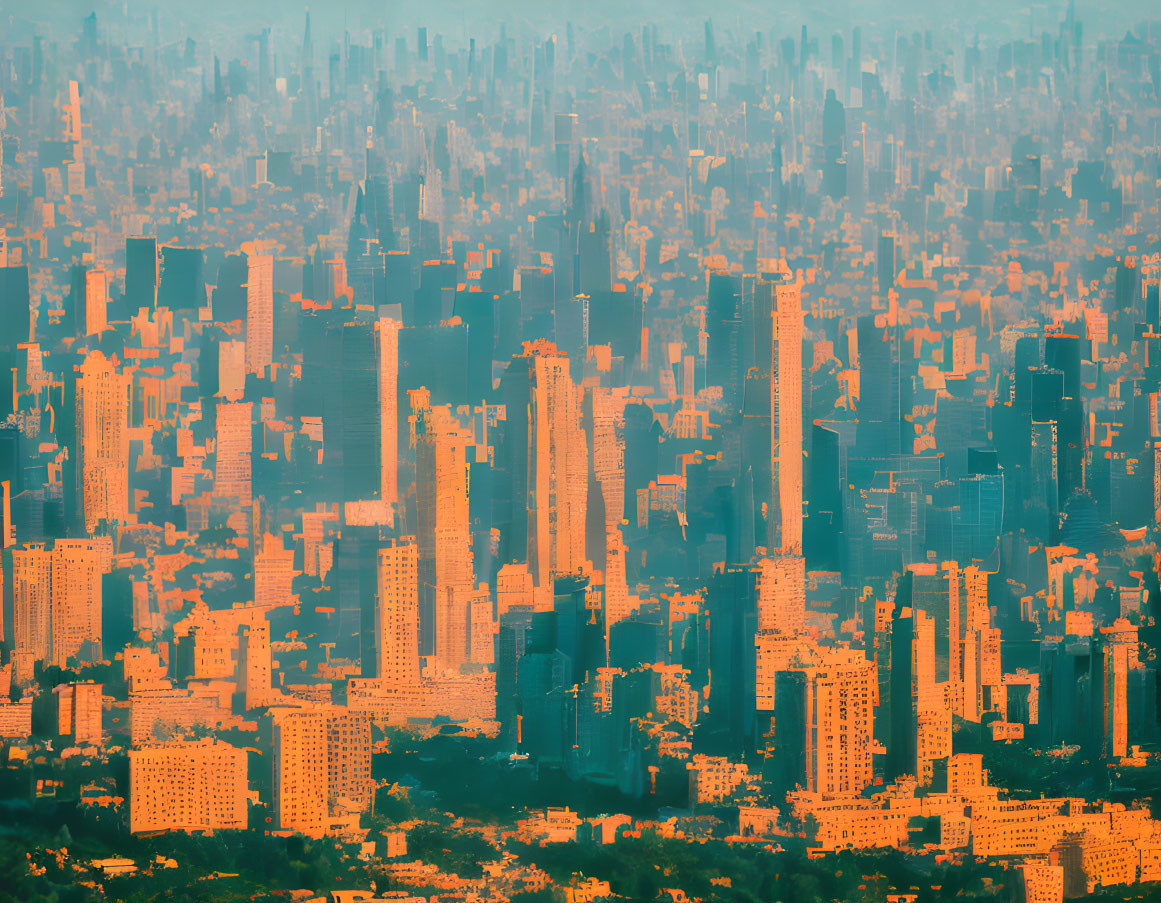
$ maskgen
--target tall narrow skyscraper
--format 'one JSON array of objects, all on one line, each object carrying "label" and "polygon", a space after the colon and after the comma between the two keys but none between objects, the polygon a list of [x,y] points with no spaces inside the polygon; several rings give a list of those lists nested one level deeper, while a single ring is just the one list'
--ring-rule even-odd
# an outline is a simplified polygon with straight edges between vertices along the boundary
[{"label": "tall narrow skyscraper", "polygon": [[12,603],[13,679],[22,683],[33,679],[36,664],[48,659],[52,650],[52,614],[51,607],[52,565],[51,555],[42,542],[11,551],[11,575],[5,575],[5,580],[11,580]]},{"label": "tall narrow skyscraper", "polygon": [[246,373],[263,374],[272,362],[273,352],[273,258],[268,255],[248,255],[247,261],[246,306]]},{"label": "tall narrow skyscraper", "polygon": [[115,362],[96,349],[88,354],[80,367],[80,376],[77,382],[77,412],[79,465],[76,471],[80,484],[78,494],[82,500],[84,525],[90,533],[100,521],[126,521],[129,513],[128,462],[129,443],[128,434],[129,378],[117,370]]},{"label": "tall narrow skyscraper", "polygon": [[402,541],[380,550],[377,559],[377,595],[374,613],[374,674],[385,686],[406,687],[417,684],[420,676],[418,636],[418,546],[413,542]]},{"label": "tall narrow skyscraper", "polygon": [[[576,573],[585,563],[588,480],[588,445],[581,423],[578,390],[569,373],[569,360],[550,341],[540,340],[525,345],[524,353],[510,364],[505,395],[509,406],[506,463],[514,476],[512,526],[516,535],[524,534],[528,566],[538,594],[551,596],[555,576]],[[509,549],[515,553],[519,551],[510,544]]]},{"label": "tall narrow skyscraper", "polygon": [[802,367],[801,352],[803,329],[803,318],[800,286],[787,283],[775,286],[775,308],[772,314],[772,345],[770,391],[771,433],[771,472],[774,495],[770,509],[772,521],[777,524],[777,532],[773,546],[787,553],[797,555],[802,554],[803,460],[802,394]]},{"label": "tall narrow skyscraper", "polygon": [[275,715],[273,726],[273,789],[274,807],[278,829],[298,832],[311,837],[321,837],[326,830],[328,789],[327,720],[325,711],[283,711]]},{"label": "tall narrow skyscraper", "polygon": [[216,414],[216,449],[217,461],[215,469],[214,495],[235,499],[244,506],[251,503],[251,458],[252,444],[251,421],[252,402],[234,402],[229,403],[219,403]]},{"label": "tall narrow skyscraper", "polygon": [[126,316],[134,315],[142,308],[153,310],[156,306],[158,279],[158,267],[156,239],[148,237],[126,238],[126,268],[124,304],[126,309],[121,312]]},{"label": "tall narrow skyscraper", "polygon": [[472,443],[471,430],[460,427],[447,406],[429,407],[424,399],[418,401],[415,415],[416,479],[420,584],[420,647],[440,669],[454,671],[468,659],[468,600],[473,587],[473,568],[467,482],[466,450]]},{"label": "tall narrow skyscraper", "polygon": [[398,505],[398,358],[400,322],[387,318],[381,318],[377,325],[378,375],[380,423],[380,496],[382,501],[393,506]]}]

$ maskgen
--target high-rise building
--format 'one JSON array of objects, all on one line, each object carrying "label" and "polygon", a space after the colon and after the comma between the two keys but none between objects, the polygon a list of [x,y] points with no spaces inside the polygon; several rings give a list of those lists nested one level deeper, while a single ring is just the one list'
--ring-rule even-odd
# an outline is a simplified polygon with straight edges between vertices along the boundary
[{"label": "high-rise building", "polygon": [[806,588],[805,561],[801,556],[787,555],[774,558],[763,558],[758,564],[758,630],[775,630],[790,634],[798,633],[804,628],[806,604]]},{"label": "high-rise building", "polygon": [[623,536],[620,529],[625,505],[624,420],[625,394],[602,386],[597,386],[585,391],[586,430],[592,433],[590,472],[597,486],[589,488],[600,490],[599,504],[585,511],[589,533],[587,553],[595,568],[604,571],[606,629],[629,614],[629,595],[626,579]]},{"label": "high-rise building", "polygon": [[214,495],[232,499],[245,506],[251,503],[252,402],[230,402],[218,404],[216,414],[216,460],[214,486]]},{"label": "high-rise building", "polygon": [[326,831],[328,810],[328,755],[327,713],[320,710],[281,710],[275,713],[273,723],[273,801],[277,829],[297,832],[313,837],[321,837]]},{"label": "high-rise building", "polygon": [[22,683],[32,680],[36,663],[48,660],[52,652],[52,608],[51,597],[52,575],[52,555],[41,542],[12,550],[11,560],[12,566],[11,576],[5,575],[6,580],[11,579],[13,628],[13,680]]},{"label": "high-rise building", "polygon": [[377,325],[378,337],[378,388],[380,423],[380,499],[393,506],[398,504],[398,374],[399,331],[402,325],[399,321],[381,317]]},{"label": "high-rise building", "polygon": [[873,707],[876,681],[874,664],[858,652],[838,649],[820,650],[820,661],[807,668],[805,711],[809,719],[805,736],[807,777],[806,790],[824,794],[859,795],[873,780]]},{"label": "high-rise building", "polygon": [[30,341],[32,325],[30,299],[29,267],[25,264],[0,266],[0,316],[5,327],[0,333],[0,349],[15,351],[18,344]]},{"label": "high-rise building", "polygon": [[903,413],[909,413],[909,399],[902,382],[901,336],[899,327],[891,324],[880,325],[875,315],[860,316],[857,323],[857,344],[859,377],[858,424],[856,438],[858,454],[869,457],[884,457],[911,450],[903,448]]},{"label": "high-rise building", "polygon": [[269,255],[248,255],[247,260],[246,304],[246,373],[263,374],[270,365],[273,358],[273,258]]},{"label": "high-rise building", "polygon": [[270,627],[265,618],[255,618],[252,623],[243,624],[239,627],[238,648],[239,673],[238,677],[239,689],[243,695],[243,702],[247,710],[270,704],[272,697],[272,664],[270,644]]},{"label": "high-rise building", "polygon": [[378,591],[374,611],[375,665],[374,676],[390,686],[404,687],[416,684],[420,676],[418,634],[418,546],[413,542],[397,542],[378,552]]},{"label": "high-rise building", "polygon": [[122,312],[127,316],[135,315],[141,309],[153,310],[156,306],[158,282],[158,265],[156,239],[148,237],[132,237],[126,239],[125,247],[126,263],[124,306],[128,309]]},{"label": "high-rise building", "polygon": [[100,744],[102,740],[102,722],[103,716],[102,685],[90,682],[60,684],[53,689],[57,715],[57,732],[59,736],[68,737],[77,745]]},{"label": "high-rise building", "polygon": [[779,283],[775,288],[775,307],[771,314],[773,330],[770,383],[771,441],[771,474],[774,491],[769,510],[778,512],[777,516],[770,515],[772,523],[778,524],[777,535],[771,537],[771,546],[794,555],[802,555],[803,511],[802,359],[803,315],[801,301],[801,291],[799,285]]},{"label": "high-rise building", "polygon": [[83,296],[79,300],[83,300],[83,315],[77,315],[77,330],[86,336],[99,335],[107,326],[108,284],[108,275],[103,269],[87,269],[84,273]]},{"label": "high-rise building", "polygon": [[539,340],[525,345],[524,353],[510,364],[505,395],[509,405],[505,439],[507,464],[512,476],[512,534],[524,539],[524,549],[518,550],[509,542],[510,551],[525,553],[538,595],[551,593],[555,576],[576,574],[585,563],[588,480],[588,448],[585,432],[581,426],[577,387],[569,375],[569,360],[550,342]]},{"label": "high-rise building", "polygon": [[117,370],[116,363],[97,349],[88,353],[81,365],[76,387],[77,448],[80,460],[76,472],[80,481],[79,492],[83,507],[83,519],[86,530],[91,533],[101,520],[127,522],[129,513],[129,449],[128,428],[129,378]]},{"label": "high-rise building", "polygon": [[471,429],[462,429],[446,406],[430,407],[415,393],[412,404],[417,406],[415,416],[416,470],[420,595],[420,649],[438,669],[455,671],[468,659],[468,599],[473,588],[473,568],[468,500],[466,450],[472,443]]},{"label": "high-rise building", "polygon": [[106,536],[89,539],[57,539],[51,553],[52,563],[51,586],[52,608],[52,663],[65,668],[73,657],[94,661],[101,660],[102,626],[102,594],[103,576],[110,571],[113,550],[111,537]]},{"label": "high-rise building", "polygon": [[[1139,666],[1138,628],[1125,619],[1116,619],[1113,625],[1100,628],[1099,640],[1095,644],[1092,667],[1095,717],[1095,726],[1101,733],[1103,758],[1123,758],[1128,753],[1130,722],[1128,703],[1128,687],[1130,670]],[[1133,723],[1135,731],[1143,726]]]},{"label": "high-rise building", "polygon": [[254,600],[256,606],[269,606],[283,604],[291,597],[294,574],[294,548],[286,549],[281,534],[265,534],[261,540],[259,548],[254,557]]},{"label": "high-rise building", "polygon": [[723,738],[730,748],[738,748],[748,741],[753,731],[756,707],[757,657],[755,637],[758,632],[758,570],[744,565],[716,565],[708,589],[707,610],[709,621],[709,716],[707,721]]},{"label": "high-rise building", "polygon": [[327,740],[327,793],[328,809],[333,813],[365,811],[371,805],[373,785],[371,773],[371,727],[368,713],[336,708],[328,713],[326,726]]},{"label": "high-rise building", "polygon": [[130,830],[134,833],[161,831],[209,831],[223,829],[245,829],[247,825],[247,759],[244,751],[219,741],[206,739],[200,741],[171,743],[129,750],[129,786]]}]

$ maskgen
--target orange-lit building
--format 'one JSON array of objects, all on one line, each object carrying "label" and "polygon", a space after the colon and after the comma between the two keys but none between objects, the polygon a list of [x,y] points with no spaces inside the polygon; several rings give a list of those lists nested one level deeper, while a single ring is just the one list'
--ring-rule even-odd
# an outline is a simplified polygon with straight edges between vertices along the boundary
[{"label": "orange-lit building", "polygon": [[222,742],[207,740],[169,743],[129,751],[129,824],[131,832],[241,830],[247,827],[247,773],[246,752]]}]

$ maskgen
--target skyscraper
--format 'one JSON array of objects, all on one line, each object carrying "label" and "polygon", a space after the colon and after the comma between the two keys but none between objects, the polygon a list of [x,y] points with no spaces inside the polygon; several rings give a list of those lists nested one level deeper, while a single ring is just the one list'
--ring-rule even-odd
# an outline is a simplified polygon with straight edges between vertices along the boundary
[{"label": "skyscraper", "polygon": [[251,422],[252,402],[220,402],[217,407],[215,422],[216,428],[216,450],[217,461],[215,466],[214,495],[234,499],[240,504],[249,505],[251,501],[251,461],[252,441]]},{"label": "skyscraper", "polygon": [[0,349],[15,351],[17,344],[28,342],[31,337],[31,322],[29,266],[23,265],[0,265],[0,315],[3,319],[4,328],[0,333]]},{"label": "skyscraper", "polygon": [[40,543],[13,550],[11,558],[12,565],[11,582],[13,624],[12,628],[13,642],[13,679],[18,682],[30,681],[34,674],[35,665],[48,659],[52,651],[52,607],[51,603],[52,565],[51,553]]},{"label": "skyscraper", "polygon": [[328,813],[327,798],[328,756],[327,718],[325,711],[305,710],[281,710],[275,713],[273,723],[273,797],[276,825],[281,830],[295,831],[311,837],[320,837],[325,833]]},{"label": "skyscraper", "polygon": [[381,317],[377,325],[379,421],[380,429],[380,499],[393,506],[398,504],[398,375],[399,331],[402,325],[399,321]]},{"label": "skyscraper", "polygon": [[58,736],[70,738],[76,745],[101,744],[103,735],[103,706],[102,685],[91,682],[72,682],[58,685],[53,690],[56,706]]},{"label": "skyscraper", "polygon": [[468,598],[473,588],[473,566],[470,542],[470,524],[468,504],[466,450],[472,443],[472,430],[461,428],[446,406],[430,407],[418,398],[424,393],[416,393],[415,430],[420,599],[420,648],[439,668],[454,671],[468,659]]},{"label": "skyscraper", "polygon": [[52,607],[52,663],[63,668],[75,657],[98,662],[101,658],[102,632],[102,595],[103,575],[110,570],[113,550],[111,537],[103,536],[90,539],[57,539],[51,554],[52,562],[51,585]]},{"label": "skyscraper", "polygon": [[771,315],[773,330],[770,385],[771,437],[771,473],[774,492],[769,511],[778,511],[775,521],[778,525],[776,539],[771,545],[789,554],[802,555],[803,513],[802,355],[803,320],[800,286],[780,283],[775,288],[775,308]]},{"label": "skyscraper", "polygon": [[527,561],[539,595],[552,593],[554,577],[576,573],[585,563],[586,537],[586,507],[588,491],[588,445],[580,420],[578,391],[569,374],[569,360],[550,342],[540,340],[525,345],[524,353],[510,364],[508,377],[509,431],[504,440],[508,448],[508,467],[513,469],[513,529],[526,540]]},{"label": "skyscraper", "polygon": [[221,829],[245,829],[247,822],[247,771],[246,752],[216,740],[168,743],[129,751],[129,789],[130,831],[134,833],[171,830],[210,831]]},{"label": "skyscraper", "polygon": [[838,649],[820,650],[821,661],[807,668],[805,711],[809,718],[806,734],[807,789],[814,793],[857,795],[872,782],[873,724],[873,705],[875,693],[874,665],[858,652]]},{"label": "skyscraper", "polygon": [[[375,676],[388,686],[403,687],[415,685],[420,677],[418,630],[419,607],[418,600],[418,546],[413,542],[402,541],[380,550],[377,558],[378,592],[374,604],[373,632],[374,646],[372,651]],[[368,673],[368,661],[364,658],[364,674]]]},{"label": "skyscraper", "polygon": [[373,784],[371,774],[371,724],[367,713],[337,708],[328,713],[326,725],[327,745],[327,808],[336,814],[362,812],[369,808],[372,801]]},{"label": "skyscraper", "polygon": [[125,243],[126,267],[124,304],[127,309],[122,312],[125,317],[136,315],[140,309],[153,310],[156,306],[158,279],[158,265],[156,239],[148,237],[127,238]]},{"label": "skyscraper", "polygon": [[758,630],[775,630],[788,634],[799,633],[804,627],[806,604],[805,560],[800,556],[787,555],[775,558],[763,558],[758,564]]},{"label": "skyscraper", "polygon": [[268,255],[247,255],[246,307],[246,373],[263,374],[270,365],[273,357],[273,258]]},{"label": "skyscraper", "polygon": [[98,350],[90,351],[80,366],[80,376],[77,382],[77,448],[80,460],[77,472],[80,481],[79,494],[82,500],[85,529],[91,533],[99,521],[127,521],[129,512],[128,410],[129,398],[129,378],[117,370],[116,363]]}]

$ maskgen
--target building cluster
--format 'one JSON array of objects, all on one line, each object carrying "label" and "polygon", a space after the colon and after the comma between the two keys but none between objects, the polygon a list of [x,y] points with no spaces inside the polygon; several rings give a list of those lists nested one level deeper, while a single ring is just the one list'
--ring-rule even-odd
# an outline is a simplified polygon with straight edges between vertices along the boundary
[{"label": "building cluster", "polygon": [[[1161,833],[1145,805],[1101,800],[1121,770],[1152,761],[1158,733],[1161,471],[1160,39],[1144,25],[1094,37],[1071,10],[1003,40],[857,23],[832,33],[762,24],[722,38],[713,24],[560,30],[548,38],[494,23],[469,39],[370,23],[335,35],[306,20],[214,41],[161,19],[89,17],[47,37],[25,23],[0,33],[0,675],[0,737],[98,754],[128,749],[127,820],[133,832],[249,829],[256,805],[269,807],[271,830],[316,836],[350,833],[373,804],[372,747],[383,729],[476,734],[542,768],[697,810],[741,806],[740,836],[803,833],[818,850],[919,845],[914,822],[935,819],[940,852],[1009,859],[1030,899],[1161,877]],[[1101,778],[1076,797],[1022,799],[988,783],[981,757],[1004,747],[1071,751]],[[577,814],[553,808],[521,825],[529,838],[576,837]]]}]

